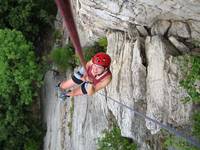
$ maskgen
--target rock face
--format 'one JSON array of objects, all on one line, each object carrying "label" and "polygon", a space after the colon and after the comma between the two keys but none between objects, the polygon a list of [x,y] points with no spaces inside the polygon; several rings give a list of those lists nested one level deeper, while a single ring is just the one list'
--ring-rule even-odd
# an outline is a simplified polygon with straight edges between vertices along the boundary
[{"label": "rock face", "polygon": [[172,37],[169,37],[170,42],[182,53],[184,54],[185,53],[189,53],[190,51],[190,49],[185,45],[181,42],[178,41],[175,37],[171,36]]},{"label": "rock face", "polygon": [[[112,33],[108,33],[107,37],[109,42],[108,47],[108,52],[112,58],[112,65],[111,69],[113,74],[113,78],[111,84],[107,87],[108,96],[113,98],[126,105],[132,108],[139,110],[144,113],[145,109],[145,97],[146,85],[145,81],[146,75],[146,69],[142,61],[142,52],[143,48],[144,40],[139,38],[135,41],[131,39],[127,39],[126,35],[120,32],[114,32]],[[131,137],[136,140],[142,142],[144,137],[145,137],[146,131],[144,124],[144,119],[139,118],[138,116],[134,115],[134,113],[120,105],[113,102],[108,99],[108,108],[111,110],[117,121],[119,126],[120,126],[122,135],[126,137]],[[133,130],[136,129],[138,130]]]},{"label": "rock face", "polygon": [[[138,37],[129,39],[126,33],[115,31],[110,31],[107,33],[108,45],[108,52],[112,58],[111,70],[113,74],[113,78],[111,83],[107,88],[107,92],[102,91],[91,97],[83,96],[75,97],[73,111],[70,110],[71,101],[67,101],[66,103],[60,103],[55,96],[46,97],[45,100],[50,107],[45,106],[45,110],[50,112],[50,114],[45,113],[45,118],[48,118],[47,123],[47,133],[45,139],[45,149],[54,149],[56,144],[59,145],[57,139],[60,143],[60,149],[57,145],[57,149],[85,150],[93,150],[97,148],[96,142],[102,131],[109,128],[110,121],[113,117],[117,122],[118,126],[120,127],[122,136],[131,138],[138,143],[140,149],[152,149],[145,141],[151,137],[149,130],[153,135],[161,129],[153,123],[138,116],[128,109],[99,94],[106,94],[119,102],[128,106],[158,121],[176,126],[184,125],[188,123],[192,104],[183,104],[180,100],[187,96],[186,91],[179,86],[179,81],[181,77],[181,73],[176,63],[175,63],[173,54],[177,54],[175,49],[173,50],[171,45],[162,37],[158,36],[148,37],[146,39]],[[147,57],[147,62],[143,62],[143,57]],[[47,78],[51,81],[51,76],[47,74]],[[70,122],[71,127],[68,126]],[[52,93],[56,92],[51,90]]]},{"label": "rock face", "polygon": [[[163,41],[161,37],[157,36],[147,37],[145,43],[146,54],[148,63],[147,71],[148,73],[146,82],[147,84],[147,92],[146,96],[147,100],[147,110],[146,114],[151,117],[162,122],[173,124],[173,126],[186,124],[189,120],[189,116],[191,111],[191,104],[183,104],[180,100],[187,96],[187,94],[184,90],[179,87],[179,83],[176,81],[180,81],[181,76],[178,72],[177,65],[173,63],[173,57],[167,53],[166,49],[169,49],[168,44]],[[150,129],[152,134],[155,134],[160,128],[156,126],[150,122],[146,119],[146,125],[148,129]]]},{"label": "rock face", "polygon": [[[170,22],[176,22],[172,23],[171,33],[179,34],[185,38],[192,36],[194,38],[199,38],[200,34],[199,35],[198,29],[200,25],[199,20],[200,22],[199,12],[200,14],[200,2],[197,0],[187,1],[189,0],[173,0],[175,1],[167,0],[134,0],[130,1],[126,0],[119,0],[115,1],[111,0],[95,0],[97,1],[89,0],[77,0],[75,4],[76,8],[77,17],[80,18],[80,22],[83,26],[83,27],[89,35],[88,36],[100,35],[104,35],[107,29],[115,29],[125,31],[127,31],[129,24],[136,24],[142,26],[151,27],[156,21],[161,20],[171,21],[162,25],[166,28],[162,28],[163,32],[167,27],[168,29]],[[193,33],[189,32],[191,27],[192,32]],[[155,29],[152,31],[160,31]],[[185,30],[184,32],[181,30]]]},{"label": "rock face", "polygon": [[169,29],[171,25],[171,22],[167,20],[159,20],[157,21],[153,24],[153,25],[151,29],[151,34],[154,35],[165,35]]},{"label": "rock face", "polygon": [[85,149],[92,150],[96,149],[97,136],[98,137],[99,137],[104,129],[108,127],[107,113],[105,108],[104,110],[104,107],[106,102],[104,98],[103,96],[103,99],[101,95],[96,95],[92,97],[86,97],[88,96],[83,97],[79,97],[75,98],[75,105],[73,119],[72,126],[73,124],[72,130],[72,134],[71,138],[72,142],[72,149],[76,150],[80,150]]},{"label": "rock face", "polygon": [[[108,41],[107,53],[112,57],[111,71],[113,75],[112,81],[106,89],[99,92],[92,96],[80,96],[63,103],[59,102],[52,87],[57,81],[53,79],[51,71],[47,73],[45,79],[45,84],[43,92],[44,117],[44,121],[47,125],[47,132],[44,141],[44,150],[93,150],[97,149],[97,138],[101,136],[104,129],[109,129],[112,121],[114,120],[120,128],[122,136],[131,138],[137,143],[139,150],[149,150],[153,149],[158,150],[162,149],[162,145],[154,139],[154,135],[159,133],[160,127],[153,123],[139,116],[132,111],[117,103],[117,101],[133,109],[162,123],[177,127],[187,125],[189,121],[192,107],[191,103],[182,104],[181,100],[188,96],[186,90],[180,87],[179,82],[183,77],[176,56],[191,52],[190,47],[184,43],[187,40],[200,39],[200,32],[198,31],[200,26],[200,2],[196,0],[189,1],[183,0],[177,0],[173,1],[169,0],[136,0],[128,1],[98,0],[94,1],[90,0],[77,0],[73,2],[74,11],[79,30],[80,40],[83,46],[90,44],[90,39],[95,40],[101,36],[106,36]],[[153,143],[148,143],[149,139]]]},{"label": "rock face", "polygon": [[62,149],[63,135],[64,134],[62,128],[63,130],[63,122],[65,119],[65,115],[66,105],[62,105],[58,100],[56,97],[56,92],[54,88],[56,81],[54,80],[53,73],[49,71],[49,72],[46,73],[45,80],[44,79],[45,84],[42,91],[43,95],[42,97],[43,99],[42,103],[43,111],[43,121],[47,128],[46,134],[44,138],[44,144],[43,149],[52,149],[50,150],[57,149]]}]

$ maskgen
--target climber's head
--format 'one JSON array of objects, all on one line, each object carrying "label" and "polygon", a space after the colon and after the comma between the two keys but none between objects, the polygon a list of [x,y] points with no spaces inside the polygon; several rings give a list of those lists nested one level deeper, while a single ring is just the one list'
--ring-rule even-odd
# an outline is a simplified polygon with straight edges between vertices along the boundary
[{"label": "climber's head", "polygon": [[97,53],[94,57],[93,55],[92,61],[94,65],[95,64],[101,66],[105,68],[109,68],[111,61],[111,59],[109,55],[105,53],[101,52]]},{"label": "climber's head", "polygon": [[109,55],[105,53],[101,52],[99,53],[97,53],[94,57],[93,55],[92,61],[93,63],[92,72],[96,75],[103,73],[107,68],[109,68],[111,61],[111,59]]}]

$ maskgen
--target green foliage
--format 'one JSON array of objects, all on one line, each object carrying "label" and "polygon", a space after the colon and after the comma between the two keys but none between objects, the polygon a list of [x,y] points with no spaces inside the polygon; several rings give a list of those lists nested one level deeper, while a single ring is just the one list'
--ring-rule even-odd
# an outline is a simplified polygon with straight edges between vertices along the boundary
[{"label": "green foliage", "polygon": [[[184,74],[183,79],[180,83],[181,86],[186,89],[189,95],[185,100],[195,102],[197,105],[200,101],[200,95],[198,87],[195,86],[195,83],[200,80],[200,58],[199,56],[195,56],[186,55],[178,57],[178,59],[181,70],[183,73]],[[164,144],[166,148],[172,147],[173,149],[180,150],[196,150],[199,149],[189,144],[185,139],[179,138],[176,137],[171,135],[167,135],[166,139]],[[188,133],[188,134],[192,134],[198,138],[200,139],[200,112],[197,112],[193,114],[192,119],[193,123],[192,124],[192,133]]]},{"label": "green foliage", "polygon": [[28,140],[24,147],[25,150],[39,150],[39,148],[40,148],[38,144],[34,139],[29,139],[31,140]]},{"label": "green foliage", "polygon": [[32,139],[39,145],[41,144],[42,133],[43,133],[39,119],[33,119],[33,113],[31,109],[32,104],[37,95],[37,89],[41,87],[42,81],[41,67],[36,63],[36,58],[33,52],[32,45],[26,41],[22,33],[14,30],[12,31],[7,29],[5,30],[0,30],[0,82],[1,80],[0,89],[0,145],[2,149],[13,150],[11,149],[19,150],[23,149],[25,144]]},{"label": "green foliage", "polygon": [[174,136],[171,136],[167,137],[167,138],[164,143],[164,145],[166,149],[171,147],[172,148],[176,150],[197,150],[199,149],[191,145],[186,141],[184,140],[186,139],[176,137]]},{"label": "green foliage", "polygon": [[184,65],[181,67],[185,75],[184,79],[180,82],[181,86],[183,86],[187,91],[190,96],[191,100],[194,102],[200,102],[200,93],[196,90],[198,90],[195,86],[195,82],[199,81],[200,79],[200,57],[198,56],[192,56],[186,55],[182,61],[180,62]]},{"label": "green foliage", "polygon": [[54,18],[53,16],[56,10],[55,3],[53,0],[25,0],[1,0],[0,3],[0,28],[6,28],[15,29],[22,32],[28,40],[35,41],[41,31],[42,31],[48,26],[50,26],[50,24]]},{"label": "green foliage", "polygon": [[83,49],[84,57],[85,60],[87,61],[91,60],[91,59],[95,54],[99,52],[99,47],[98,49],[99,46],[98,45],[94,45],[94,46],[87,47]]},{"label": "green foliage", "polygon": [[62,35],[61,30],[56,29],[53,34],[53,37],[55,45],[62,45],[62,41],[63,33]]},{"label": "green foliage", "polygon": [[98,144],[98,150],[136,150],[137,146],[137,145],[128,139],[124,137],[122,137],[120,132],[121,132],[119,128],[114,126],[111,131],[104,131],[104,133],[102,137],[98,139],[97,146]]},{"label": "green foliage", "polygon": [[[91,59],[96,53],[101,52],[106,52],[107,48],[107,40],[106,38],[103,38],[99,39],[99,41],[95,42],[94,45],[83,48],[83,52],[85,61],[90,61]],[[73,57],[75,58],[75,63],[76,65],[80,65],[80,61],[78,57],[77,56]]]},{"label": "green foliage", "polygon": [[[80,64],[80,60],[79,60],[78,56],[75,55],[75,51],[71,43],[62,48],[57,48],[51,51],[50,58],[58,67],[59,71],[63,72],[64,71],[67,69],[76,67],[77,66]],[[106,52],[107,44],[107,40],[106,38],[102,38],[98,40],[100,41],[95,42],[93,46],[91,46],[83,48],[84,59],[87,61],[91,60],[91,59],[96,53],[101,52]],[[61,36],[62,36],[60,32],[61,31],[55,31],[54,34],[54,38],[57,40],[60,40]],[[58,42],[60,41],[56,41]]]},{"label": "green foliage", "polygon": [[37,64],[36,62],[36,58],[33,51],[32,46],[30,43],[28,43],[20,32],[7,30],[0,30],[0,66],[4,69],[1,69],[0,74],[0,81],[1,79],[0,89],[1,97],[7,100],[7,103],[12,103],[8,101],[12,99],[13,98],[18,99],[21,103],[22,104],[30,104],[32,101],[33,97],[37,96],[35,89],[40,87],[42,82],[41,83],[42,76],[40,73],[40,69]]},{"label": "green foliage", "polygon": [[53,38],[56,40],[61,40],[62,36],[61,31],[59,30],[55,30],[53,34]]},{"label": "green foliage", "polygon": [[53,61],[58,67],[59,70],[61,71],[65,71],[66,69],[75,67],[76,63],[75,65],[75,55],[73,47],[72,48],[71,44],[66,45],[65,47],[61,48],[57,48],[51,51],[50,57]]},{"label": "green foliage", "polygon": [[[98,40],[100,41],[95,42],[94,45],[83,48],[84,58],[86,61],[92,60],[91,59],[96,53],[101,52],[106,52],[107,48],[107,40],[106,38],[102,38],[100,39]],[[79,64],[79,60],[78,63],[76,64]]]},{"label": "green foliage", "polygon": [[102,37],[104,38],[101,38],[97,41],[98,45],[103,49],[101,50],[106,51],[107,47],[108,42],[107,44],[107,38],[106,37]]},{"label": "green foliage", "polygon": [[198,40],[192,40],[191,42],[195,49],[196,48],[200,48],[200,41]]},{"label": "green foliage", "polygon": [[199,111],[195,113],[194,113],[192,118],[193,120],[193,124],[192,131],[195,136],[200,140],[200,112]]}]

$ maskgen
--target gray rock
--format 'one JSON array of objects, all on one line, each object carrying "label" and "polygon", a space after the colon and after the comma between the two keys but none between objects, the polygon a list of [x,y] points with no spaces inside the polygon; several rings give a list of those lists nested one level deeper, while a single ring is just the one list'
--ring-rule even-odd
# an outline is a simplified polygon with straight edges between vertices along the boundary
[{"label": "gray rock", "polygon": [[145,37],[148,36],[148,32],[147,31],[144,27],[145,26],[139,26],[137,25],[136,27],[140,34],[140,35]]},{"label": "gray rock", "polygon": [[200,80],[196,80],[194,84],[195,87],[197,92],[200,94]]},{"label": "gray rock", "polygon": [[[177,63],[173,63],[173,56],[167,56],[166,48],[168,50],[168,45],[158,36],[154,36],[152,37],[147,37],[145,44],[147,59],[148,63],[147,74],[147,112],[146,111],[147,116],[150,116],[161,122],[169,123],[173,123],[174,126],[179,125],[187,124],[188,123],[191,110],[192,106],[190,103],[184,104],[180,100],[187,96],[186,91],[179,86],[179,82],[181,77],[180,74],[180,70]],[[146,120],[146,125],[148,129],[150,129],[152,134],[159,132],[159,127],[152,123]]]},{"label": "gray rock", "polygon": [[[184,21],[191,20],[192,23],[194,19],[199,24],[200,19],[199,14],[200,1],[189,1],[183,0],[185,1],[179,0],[174,1],[168,0],[158,0],[154,1],[146,0],[124,1],[100,0],[96,1],[90,0],[79,0],[77,3],[80,5],[76,9],[78,15],[77,17],[82,21],[80,21],[83,25],[84,29],[90,33],[89,30],[95,34],[101,34],[101,35],[105,34],[105,30],[110,29],[115,29],[123,31],[127,31],[129,23],[151,27],[154,22],[158,20],[175,20]],[[179,34],[184,37],[188,37],[188,33]],[[184,31],[185,32],[188,30]]]},{"label": "gray rock", "polygon": [[47,150],[55,150],[55,149],[59,150],[63,150],[63,142],[65,132],[67,132],[66,127],[63,123],[65,122],[66,112],[65,112],[68,107],[66,104],[67,103],[61,103],[58,99],[55,88],[56,82],[56,80],[54,80],[53,73],[52,71],[48,71],[45,76],[44,84],[42,92],[42,99],[43,117],[43,121],[47,128],[46,134],[44,138],[43,149]]},{"label": "gray rock", "polygon": [[160,20],[156,21],[153,25],[151,29],[151,34],[154,35],[165,35],[166,34],[168,30],[171,25],[170,21],[164,20]]},{"label": "gray rock", "polygon": [[128,27],[128,34],[129,38],[135,40],[139,37],[139,33],[137,29],[135,24],[129,24]]},{"label": "gray rock", "polygon": [[169,30],[168,35],[168,36],[172,36],[184,38],[189,38],[191,37],[191,33],[189,25],[185,22],[178,21],[174,21],[173,23],[172,21],[172,25]]},{"label": "gray rock", "polygon": [[166,46],[167,44],[167,46],[166,52],[167,56],[173,55],[171,56],[177,56],[181,54],[179,50],[167,39],[163,37],[160,37],[165,44]]},{"label": "gray rock", "polygon": [[[124,35],[120,32],[115,32],[111,33],[108,33],[107,37],[108,39],[108,52],[112,58],[111,70],[113,74],[113,78],[110,84],[107,89],[109,96],[128,106],[143,112],[145,111],[145,95],[146,87],[145,83],[146,73],[146,68],[142,63],[141,48],[144,41],[138,38],[137,40],[126,39]],[[135,140],[141,145],[145,145],[145,150],[148,147],[144,140],[146,136],[146,131],[144,123],[144,119],[136,115],[132,112],[124,107],[123,107],[118,104],[108,100],[108,107],[112,112],[116,119],[119,126],[121,130],[122,136],[129,137]]]},{"label": "gray rock", "polygon": [[195,48],[191,50],[191,54],[194,55],[200,56],[200,48]]},{"label": "gray rock", "polygon": [[[73,120],[72,125],[72,134],[71,138],[72,150],[93,150],[97,149],[97,139],[102,133],[104,129],[108,128],[108,120],[107,116],[108,114],[106,106],[106,101],[105,97],[98,94],[95,95],[91,97],[84,96],[80,96],[75,98]],[[66,149],[68,149],[67,146]]]},{"label": "gray rock", "polygon": [[190,52],[190,49],[181,42],[178,41],[175,37],[171,36],[172,37],[169,37],[170,42],[182,53],[186,53]]},{"label": "gray rock", "polygon": [[200,25],[199,21],[191,20],[189,20],[188,23],[190,27],[191,31],[191,34],[192,38],[196,40],[200,40],[200,33],[199,28],[200,30]]}]

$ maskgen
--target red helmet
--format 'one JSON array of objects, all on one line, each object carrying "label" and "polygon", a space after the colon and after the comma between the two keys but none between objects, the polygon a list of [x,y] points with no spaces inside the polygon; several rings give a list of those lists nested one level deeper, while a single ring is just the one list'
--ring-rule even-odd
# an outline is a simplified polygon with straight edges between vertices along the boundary
[{"label": "red helmet", "polygon": [[110,66],[111,60],[110,56],[108,54],[101,52],[97,53],[94,57],[93,55],[92,61],[93,63],[104,67],[106,68]]}]

